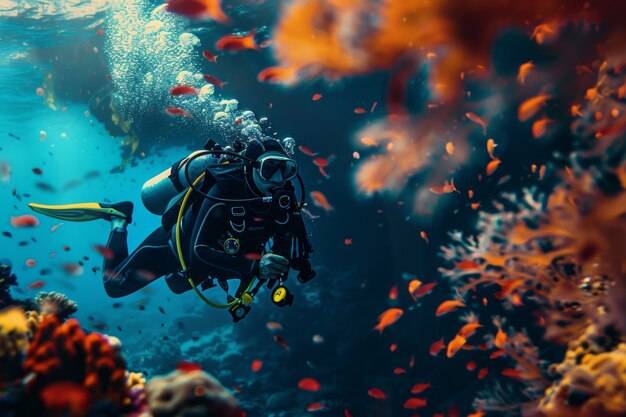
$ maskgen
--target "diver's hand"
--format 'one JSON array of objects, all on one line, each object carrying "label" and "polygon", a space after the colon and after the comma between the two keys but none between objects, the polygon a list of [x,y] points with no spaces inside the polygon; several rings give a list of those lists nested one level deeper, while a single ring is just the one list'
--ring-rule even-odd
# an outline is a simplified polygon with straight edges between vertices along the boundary
[{"label": "diver's hand", "polygon": [[269,253],[264,255],[261,259],[259,263],[259,278],[269,280],[276,279],[280,278],[283,274],[287,273],[289,269],[289,261],[285,257],[275,254]]}]

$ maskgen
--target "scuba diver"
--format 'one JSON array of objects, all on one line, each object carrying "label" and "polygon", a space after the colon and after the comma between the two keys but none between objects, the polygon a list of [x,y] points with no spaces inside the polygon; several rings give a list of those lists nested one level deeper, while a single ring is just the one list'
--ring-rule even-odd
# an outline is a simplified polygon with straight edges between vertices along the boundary
[{"label": "scuba diver", "polygon": [[[88,203],[54,205],[28,204],[34,211],[67,221],[84,221],[103,219],[112,223],[103,269],[103,281],[107,295],[118,298],[133,293],[162,276],[173,293],[182,293],[192,289],[208,304],[217,308],[227,308],[236,322],[244,318],[250,309],[249,304],[264,283],[272,290],[272,301],[279,306],[291,305],[294,297],[284,284],[290,268],[299,271],[297,278],[303,284],[316,276],[308,259],[313,251],[301,214],[304,204],[304,184],[298,172],[298,166],[278,140],[268,138],[264,140],[255,139],[245,144],[238,140],[224,149],[210,140],[203,150],[194,152],[144,184],[141,197],[148,211],[162,216],[161,226],[154,231],[129,255],[127,244],[127,225],[132,222],[133,202],[122,202],[114,204]],[[227,293],[227,302],[222,305],[206,298],[201,290],[219,286]],[[228,293],[230,279],[241,280],[234,297]],[[299,181],[301,199],[297,200],[293,181]]]}]

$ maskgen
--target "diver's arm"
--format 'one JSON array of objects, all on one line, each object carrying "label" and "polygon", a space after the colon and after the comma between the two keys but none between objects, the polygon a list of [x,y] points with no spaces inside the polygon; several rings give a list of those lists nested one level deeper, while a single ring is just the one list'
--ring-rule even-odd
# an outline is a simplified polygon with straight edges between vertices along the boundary
[{"label": "diver's arm", "polygon": [[289,222],[278,230],[275,236],[271,252],[286,257],[289,261],[289,266],[294,270],[299,271],[298,280],[303,283],[313,278],[315,274],[308,259],[314,250],[306,229],[304,222],[300,213],[292,213]]},{"label": "diver's arm", "polygon": [[212,247],[227,229],[228,220],[227,211],[224,203],[216,202],[206,198],[201,205],[191,238],[191,244],[192,256],[208,270],[210,275],[219,278],[227,279],[230,278],[250,278],[258,273],[258,261],[247,259],[243,254],[231,255],[216,249]]}]

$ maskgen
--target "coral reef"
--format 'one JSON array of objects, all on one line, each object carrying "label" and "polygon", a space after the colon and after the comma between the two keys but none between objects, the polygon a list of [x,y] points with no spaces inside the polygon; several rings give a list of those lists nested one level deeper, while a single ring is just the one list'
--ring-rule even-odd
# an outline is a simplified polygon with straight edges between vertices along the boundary
[{"label": "coral reef", "polygon": [[233,396],[212,376],[200,370],[185,372],[177,370],[167,375],[151,379],[146,386],[147,402],[153,417],[215,416],[224,417],[244,417],[244,413]]},{"label": "coral reef", "polygon": [[[501,202],[494,203],[498,213],[481,212],[477,223],[478,235],[469,238],[459,233],[451,233],[452,244],[441,249],[447,266],[440,272],[462,296],[474,295],[481,289],[494,287],[493,296],[503,301],[508,315],[514,317],[517,309],[529,304],[537,307],[538,324],[544,328],[540,337],[554,344],[568,345],[562,362],[550,360],[547,367],[536,346],[543,342],[535,333],[534,339],[510,328],[504,333],[497,321],[498,333],[490,343],[516,364],[506,373],[525,386],[525,398],[514,407],[506,407],[497,397],[510,401],[510,389],[483,391],[474,404],[482,411],[498,411],[510,415],[553,417],[621,416],[626,412],[624,372],[626,365],[626,313],[623,250],[626,244],[626,176],[624,136],[626,124],[623,112],[624,80],[623,59],[620,55],[610,57],[598,67],[598,83],[586,93],[586,106],[574,106],[571,111],[578,116],[572,127],[576,140],[574,150],[563,169],[555,187],[547,195],[531,190],[523,190],[521,195],[505,194]],[[525,354],[510,347],[515,338],[520,338]]]},{"label": "coral reef", "polygon": [[35,298],[35,301],[39,307],[40,313],[43,315],[48,315],[52,314],[57,316],[60,321],[64,321],[78,310],[77,304],[73,301],[67,298],[64,294],[52,291],[53,292],[39,292]]},{"label": "coral reef", "polygon": [[626,345],[615,338],[617,334],[613,328],[600,328],[595,325],[591,325],[583,336],[571,343],[563,363],[551,366],[551,370],[561,378],[546,391],[546,395],[540,402],[538,408],[539,415],[550,417],[570,416],[575,417],[608,417],[621,416],[626,413]]},{"label": "coral reef", "polygon": [[[33,311],[25,313],[20,307],[11,307],[0,312],[0,412],[19,417],[71,415],[77,417],[126,416],[131,417],[188,416],[192,415],[234,417],[245,415],[235,399],[214,377],[200,370],[176,371],[162,377],[156,377],[147,383],[142,373],[127,372],[125,359],[121,356],[121,343],[117,338],[97,333],[85,333],[75,318],[62,322],[56,314],[39,314]],[[52,296],[56,299],[67,300],[62,297]]]},{"label": "coral reef", "polygon": [[[55,315],[44,316],[34,337],[28,348],[23,369],[34,374],[26,386],[26,393],[34,398],[38,398],[47,385],[62,381],[68,381],[83,385],[94,402],[109,401],[117,408],[123,404],[126,393],[125,363],[117,348],[111,344],[107,338],[97,333],[85,334],[75,319],[71,319],[61,324]],[[31,413],[41,412],[43,405],[29,400],[23,407]]]}]

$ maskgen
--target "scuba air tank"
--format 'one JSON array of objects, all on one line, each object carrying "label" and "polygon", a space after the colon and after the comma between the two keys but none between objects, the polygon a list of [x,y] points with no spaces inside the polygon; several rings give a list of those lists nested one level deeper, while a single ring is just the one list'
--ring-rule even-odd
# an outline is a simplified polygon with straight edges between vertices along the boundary
[{"label": "scuba air tank", "polygon": [[[141,195],[142,201],[145,207],[151,212],[157,215],[163,215],[173,199],[186,190],[189,185],[185,177],[185,170],[188,169],[190,178],[195,179],[208,168],[219,164],[219,157],[209,154],[195,158],[189,167],[186,166],[190,158],[202,151],[196,151],[177,162],[171,167],[145,182],[142,188]],[[204,147],[207,150],[218,150],[222,148],[210,139]]]}]

